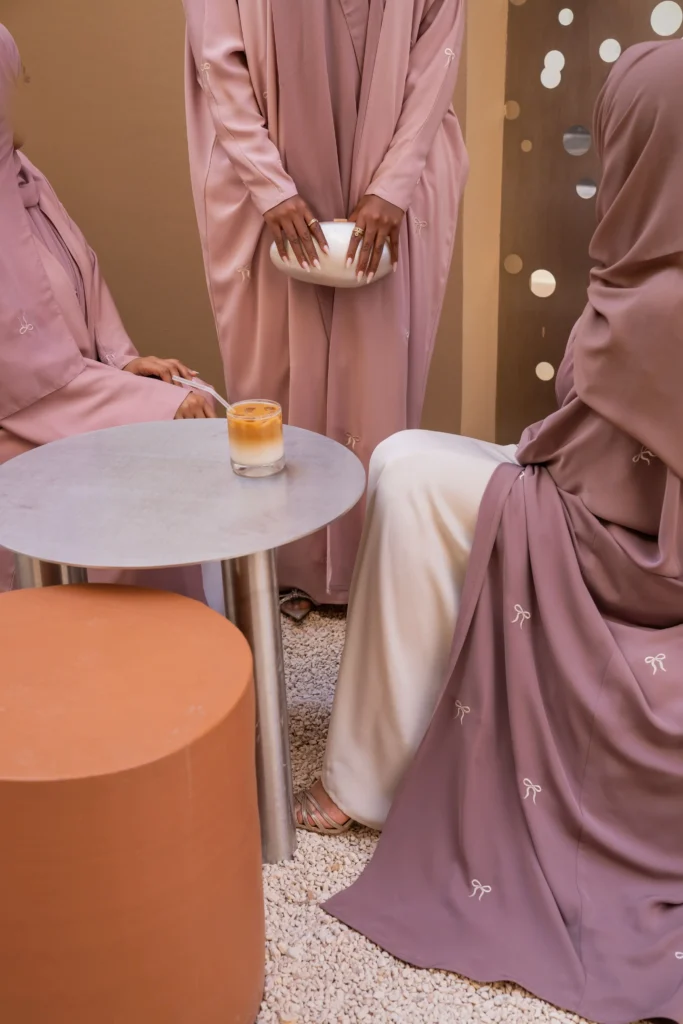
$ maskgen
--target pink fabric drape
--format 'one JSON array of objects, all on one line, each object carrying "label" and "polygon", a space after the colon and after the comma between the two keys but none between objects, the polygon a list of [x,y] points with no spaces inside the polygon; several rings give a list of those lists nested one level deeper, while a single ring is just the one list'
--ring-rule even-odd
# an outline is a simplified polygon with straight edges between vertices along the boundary
[{"label": "pink fabric drape", "polygon": [[[419,424],[432,351],[450,264],[460,197],[467,173],[467,158],[452,104],[464,23],[463,0],[415,0],[387,5],[381,0],[333,0],[320,4],[295,0],[184,0],[188,26],[187,107],[192,179],[207,276],[225,368],[227,390],[233,399],[266,395],[281,401],[289,423],[323,433],[354,449],[366,465],[376,444],[400,429]],[[352,292],[319,288],[291,281],[272,267],[268,252],[272,240],[264,226],[262,213],[300,192],[321,220],[347,217],[363,194],[373,193],[406,210],[398,274],[375,285]],[[280,584],[299,587],[320,601],[345,602],[362,524],[361,506],[327,531],[281,552]]]},{"label": "pink fabric drape", "polygon": [[483,504],[455,639],[452,674],[427,736],[396,800],[376,856],[357,884],[330,902],[329,910],[402,959],[418,965],[450,969],[480,981],[513,980],[559,1007],[607,1024],[662,1018],[683,1022],[683,823],[679,809],[683,780],[683,403],[683,206],[679,200],[683,175],[683,41],[637,45],[617,62],[597,106],[595,138],[604,164],[587,307],[574,330],[559,383],[560,410],[526,433],[518,455],[526,469],[503,467],[493,479]]}]

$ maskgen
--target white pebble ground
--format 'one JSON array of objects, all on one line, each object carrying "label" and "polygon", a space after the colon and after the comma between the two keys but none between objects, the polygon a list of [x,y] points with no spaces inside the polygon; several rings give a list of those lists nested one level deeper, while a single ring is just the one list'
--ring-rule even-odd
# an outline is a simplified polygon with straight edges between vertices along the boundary
[{"label": "white pebble ground", "polygon": [[[359,829],[337,838],[325,838],[300,832],[300,847],[293,863],[265,867],[267,958],[267,984],[259,1024],[353,1024],[365,1021],[375,1024],[453,1024],[463,1022],[515,1024],[532,1020],[565,1024],[580,1018],[554,1009],[509,984],[479,986],[455,975],[409,968],[326,915],[319,907],[320,902],[353,881],[371,856],[378,835]],[[344,617],[337,613],[313,613],[301,626],[283,620],[296,788],[310,783],[319,772],[336,676],[344,638]]]}]

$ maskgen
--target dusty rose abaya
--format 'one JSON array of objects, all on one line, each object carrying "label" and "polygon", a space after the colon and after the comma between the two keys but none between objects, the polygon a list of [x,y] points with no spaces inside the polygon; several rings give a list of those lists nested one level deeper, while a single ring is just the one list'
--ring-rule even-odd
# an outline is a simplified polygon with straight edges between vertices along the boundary
[{"label": "dusty rose abaya", "polygon": [[606,1024],[661,1017],[683,1022],[683,505],[681,493],[683,474],[683,144],[683,41],[635,46],[619,60],[597,105],[596,140],[604,164],[588,304],[573,333],[559,384],[560,411],[527,432],[518,455],[526,470],[506,466],[497,471],[484,500],[455,639],[452,675],[420,751],[399,793],[374,860],[354,887],[330,901],[329,910],[400,958],[420,966],[445,968],[481,981],[512,980],[553,1003]]},{"label": "dusty rose abaya", "polygon": [[[231,399],[264,396],[280,400],[290,423],[322,433],[354,449],[365,463],[378,443],[398,430],[419,425],[429,366],[451,259],[459,201],[468,168],[459,126],[451,108],[464,24],[464,0],[324,0],[184,0],[188,26],[187,106],[192,179],[208,280]],[[261,215],[299,192],[322,221],[347,217],[364,194],[373,193],[406,210],[397,275],[358,291],[336,291],[291,281],[272,267],[268,253],[272,240]],[[301,588],[320,601],[345,602],[364,513],[360,506],[338,525],[281,553],[280,583]]]},{"label": "dusty rose abaya", "polygon": [[[43,176],[14,146],[8,108],[21,70],[21,61],[13,38],[0,23],[0,463],[39,445],[75,434],[133,422],[173,419],[187,393],[163,382],[123,372],[122,368],[139,354],[126,333],[98,266],[96,257]],[[199,569],[92,575],[94,579],[168,587],[203,599]],[[0,592],[12,587],[13,558],[0,547]]]}]

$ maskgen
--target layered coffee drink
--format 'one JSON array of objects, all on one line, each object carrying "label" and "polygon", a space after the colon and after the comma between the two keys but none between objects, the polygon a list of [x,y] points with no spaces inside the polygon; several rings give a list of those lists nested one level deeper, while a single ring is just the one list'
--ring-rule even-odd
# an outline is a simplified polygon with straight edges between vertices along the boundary
[{"label": "layered coffee drink", "polygon": [[240,475],[252,477],[265,477],[279,472],[284,468],[285,464],[282,412],[280,405],[273,401],[257,399],[238,402],[231,405],[227,415],[231,462],[234,471]]}]

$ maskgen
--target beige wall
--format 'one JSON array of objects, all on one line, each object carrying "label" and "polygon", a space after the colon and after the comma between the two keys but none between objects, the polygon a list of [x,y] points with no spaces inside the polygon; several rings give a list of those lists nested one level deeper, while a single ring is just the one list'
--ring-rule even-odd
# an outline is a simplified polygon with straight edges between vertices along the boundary
[{"label": "beige wall", "polygon": [[[146,353],[179,355],[210,380],[222,382],[222,373],[205,286],[188,177],[183,104],[183,18],[180,0],[119,0],[107,4],[81,0],[0,0],[2,18],[16,37],[32,81],[25,97],[26,151],[45,172],[97,251],[127,326],[138,347]],[[470,4],[467,50],[455,103],[466,127],[472,170],[429,387],[424,422],[430,428],[457,431],[462,419],[464,430],[483,436],[492,435],[495,407],[495,335],[497,323],[498,236],[506,11],[507,0],[477,0]]]},{"label": "beige wall", "polygon": [[473,0],[469,6],[467,98],[467,141],[471,162],[471,173],[466,195],[463,223],[464,277],[461,433],[489,440],[495,440],[500,258],[500,235],[508,0]]}]

